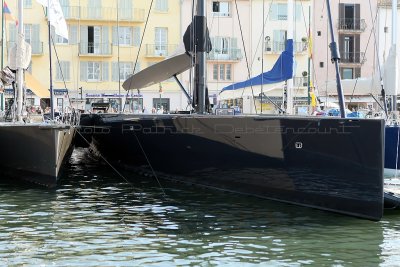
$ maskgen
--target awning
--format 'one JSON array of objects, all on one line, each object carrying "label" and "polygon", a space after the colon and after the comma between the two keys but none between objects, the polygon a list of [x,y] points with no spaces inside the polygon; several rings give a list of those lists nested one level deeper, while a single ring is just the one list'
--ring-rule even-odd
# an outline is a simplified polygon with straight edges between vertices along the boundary
[{"label": "awning", "polygon": [[25,72],[25,79],[26,87],[32,91],[35,95],[41,98],[50,98],[50,91],[44,86],[35,78],[29,73],[27,72]]}]

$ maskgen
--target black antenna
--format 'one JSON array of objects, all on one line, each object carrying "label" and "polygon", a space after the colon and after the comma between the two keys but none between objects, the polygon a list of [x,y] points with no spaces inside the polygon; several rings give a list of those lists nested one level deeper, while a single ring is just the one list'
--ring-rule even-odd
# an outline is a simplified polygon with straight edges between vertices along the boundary
[{"label": "black antenna", "polygon": [[197,14],[195,17],[194,25],[196,34],[195,38],[196,38],[195,44],[197,49],[196,58],[196,69],[195,74],[199,76],[195,79],[198,84],[196,86],[198,90],[198,113],[203,115],[206,111],[205,102],[206,104],[206,56],[207,44],[206,31],[207,27],[206,12],[206,5],[205,0],[198,0],[197,5]]}]

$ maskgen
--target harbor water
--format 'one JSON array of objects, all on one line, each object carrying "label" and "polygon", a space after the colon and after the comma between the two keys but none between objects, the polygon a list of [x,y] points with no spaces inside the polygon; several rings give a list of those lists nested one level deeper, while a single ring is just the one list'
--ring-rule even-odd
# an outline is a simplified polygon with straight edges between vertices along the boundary
[{"label": "harbor water", "polygon": [[46,189],[4,182],[0,183],[0,265],[50,266],[305,266],[400,266],[400,212],[387,210],[379,223],[276,202],[160,180],[159,184],[154,178],[142,177],[121,171],[121,175],[131,182],[126,181],[111,168],[96,159],[92,159],[82,150],[76,150],[57,189]]}]

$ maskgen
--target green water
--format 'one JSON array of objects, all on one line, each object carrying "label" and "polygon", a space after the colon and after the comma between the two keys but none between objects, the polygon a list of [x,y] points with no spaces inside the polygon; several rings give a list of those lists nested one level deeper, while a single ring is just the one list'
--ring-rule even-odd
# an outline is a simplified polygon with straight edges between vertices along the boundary
[{"label": "green water", "polygon": [[400,212],[387,211],[381,222],[373,222],[275,202],[161,181],[163,189],[151,178],[142,178],[122,173],[132,180],[131,184],[125,182],[109,168],[89,159],[81,150],[74,154],[67,172],[57,189],[49,190],[5,183],[0,184],[0,265],[53,266],[305,266],[400,266]]}]

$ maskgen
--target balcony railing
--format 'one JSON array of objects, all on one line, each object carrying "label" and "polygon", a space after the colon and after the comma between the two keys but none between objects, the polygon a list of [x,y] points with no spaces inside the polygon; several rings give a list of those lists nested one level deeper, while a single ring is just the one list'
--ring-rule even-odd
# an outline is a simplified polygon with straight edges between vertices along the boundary
[{"label": "balcony railing", "polygon": [[340,63],[351,64],[362,64],[366,61],[364,52],[342,52],[341,50],[340,55],[341,57],[340,62]]},{"label": "balcony railing", "polygon": [[[265,45],[264,48],[266,53],[270,53],[273,54],[277,53],[281,53],[285,50],[286,46],[286,42],[278,42],[272,41],[274,42],[268,41],[264,43],[266,44]],[[307,52],[308,46],[308,42],[294,42],[294,52],[297,53],[303,53]]]},{"label": "balcony railing", "polygon": [[365,19],[343,19],[343,18],[338,20],[338,30],[344,31],[359,32],[364,32],[367,27],[367,25],[365,21]]},{"label": "balcony railing", "polygon": [[241,49],[228,49],[222,50],[214,49],[207,54],[207,59],[212,60],[231,60],[233,61],[240,60],[243,58]]},{"label": "balcony railing", "polygon": [[[68,6],[62,6],[62,8],[64,15],[67,20],[91,20],[112,21],[116,21],[118,16],[118,20],[123,21],[140,22],[144,22],[145,14],[144,9],[140,9],[134,8],[130,9],[99,7],[90,7]],[[117,10],[119,11],[117,15]]]},{"label": "balcony railing", "polygon": [[178,45],[174,44],[146,44],[146,56],[149,57],[165,57],[170,55],[176,50]]},{"label": "balcony railing", "polygon": [[79,46],[79,55],[90,56],[111,56],[112,54],[112,44],[110,43],[101,43],[85,42],[81,42]]},{"label": "balcony railing", "polygon": [[[32,50],[32,55],[43,55],[43,42],[34,42],[30,43]],[[8,47],[11,48],[17,43],[14,42],[8,42]]]}]

